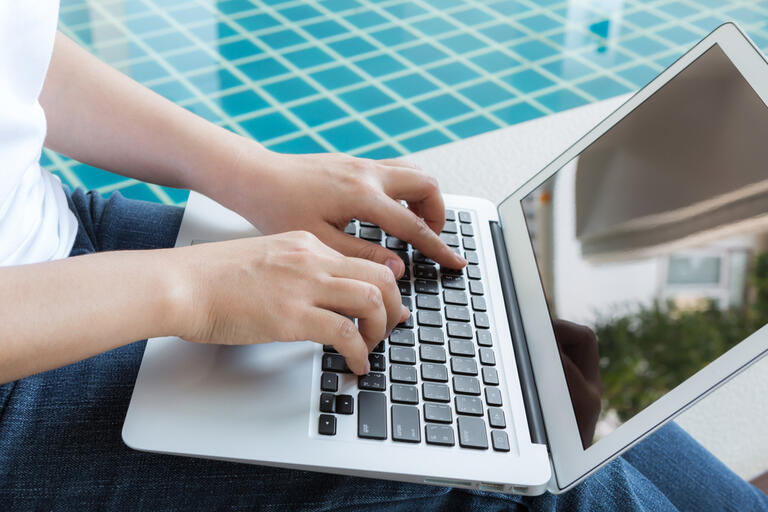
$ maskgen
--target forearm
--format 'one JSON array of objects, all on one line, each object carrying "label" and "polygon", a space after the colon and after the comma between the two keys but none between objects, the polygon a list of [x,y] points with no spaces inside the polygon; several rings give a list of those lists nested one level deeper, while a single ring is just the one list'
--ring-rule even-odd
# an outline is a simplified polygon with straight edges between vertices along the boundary
[{"label": "forearm", "polygon": [[134,341],[150,337],[177,334],[183,324],[184,305],[186,300],[186,282],[180,266],[173,264],[171,250],[123,251],[82,256],[46,263],[0,268],[0,281],[3,291],[0,295],[0,382],[5,382],[74,362]]},{"label": "forearm", "polygon": [[107,65],[59,33],[57,37],[50,66],[40,99],[48,121],[46,146],[82,162],[126,176],[167,186],[194,189],[213,197],[220,195],[216,187],[228,181],[222,174],[230,172],[245,146],[250,152],[259,147],[256,143],[215,125],[178,106]]}]

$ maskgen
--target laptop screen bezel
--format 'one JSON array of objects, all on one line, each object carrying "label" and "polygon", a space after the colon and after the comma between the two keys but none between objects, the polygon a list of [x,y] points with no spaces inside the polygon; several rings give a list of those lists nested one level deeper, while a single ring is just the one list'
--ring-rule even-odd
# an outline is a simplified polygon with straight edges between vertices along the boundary
[{"label": "laptop screen bezel", "polygon": [[545,297],[531,245],[521,204],[521,200],[636,108],[714,45],[718,45],[768,107],[768,64],[760,52],[733,23],[726,23],[715,30],[541,171],[501,203],[498,209],[516,289],[549,444],[554,476],[550,491],[562,492],[575,485],[718,386],[758,359],[768,351],[768,327],[764,327],[629,420],[610,434],[584,451],[556,344]]}]

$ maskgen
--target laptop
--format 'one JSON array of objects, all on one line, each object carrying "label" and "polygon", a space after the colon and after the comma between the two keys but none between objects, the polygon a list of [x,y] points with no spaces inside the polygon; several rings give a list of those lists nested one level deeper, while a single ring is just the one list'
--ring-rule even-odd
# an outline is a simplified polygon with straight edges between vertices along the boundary
[{"label": "laptop", "polygon": [[[768,319],[760,316],[759,262],[768,249],[768,62],[734,23],[719,27],[500,204],[473,197],[446,195],[446,223],[441,238],[470,262],[462,271],[447,270],[371,223],[352,220],[346,232],[390,248],[405,261],[407,272],[399,282],[403,302],[413,313],[370,353],[371,374],[354,376],[334,348],[310,342],[247,346],[199,345],[171,337],[149,340],[122,431],[125,444],[139,450],[436,485],[532,495],[568,490],[764,355],[768,349]],[[196,194],[186,210],[177,246],[259,234],[243,218]]]}]

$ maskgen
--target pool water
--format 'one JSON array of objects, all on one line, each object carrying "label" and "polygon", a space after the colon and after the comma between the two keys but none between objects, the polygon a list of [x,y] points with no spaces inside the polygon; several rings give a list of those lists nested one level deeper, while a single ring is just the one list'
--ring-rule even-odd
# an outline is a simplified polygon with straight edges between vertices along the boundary
[{"label": "pool water", "polygon": [[[768,52],[768,1],[665,0],[655,1],[451,0],[61,0],[60,29],[102,59],[180,105],[228,129],[256,139],[275,151],[300,153],[338,151],[371,158],[395,157],[639,89],[722,21],[736,20],[762,50]],[[96,169],[45,149],[41,163],[68,184],[110,193],[116,189],[128,197],[183,205],[188,192],[139,182]]]}]

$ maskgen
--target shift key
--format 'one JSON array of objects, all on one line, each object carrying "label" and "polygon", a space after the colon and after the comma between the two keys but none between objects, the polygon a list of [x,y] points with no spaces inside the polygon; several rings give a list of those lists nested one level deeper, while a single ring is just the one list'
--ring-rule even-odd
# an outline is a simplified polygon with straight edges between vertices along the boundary
[{"label": "shift key", "polygon": [[360,391],[358,394],[358,435],[360,438],[381,439],[387,439],[387,415],[386,413],[387,405],[386,394],[378,392]]}]

